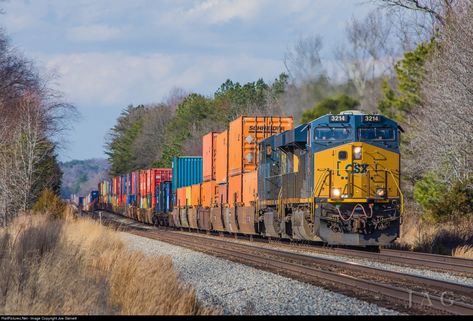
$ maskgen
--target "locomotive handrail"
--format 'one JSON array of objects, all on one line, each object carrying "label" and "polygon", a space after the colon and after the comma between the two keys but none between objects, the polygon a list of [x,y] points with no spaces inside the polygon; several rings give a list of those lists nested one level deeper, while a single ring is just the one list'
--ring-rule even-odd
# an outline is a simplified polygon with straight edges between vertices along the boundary
[{"label": "locomotive handrail", "polygon": [[319,196],[323,185],[324,184],[326,179],[328,175],[331,171],[332,170],[326,169],[323,170],[319,170],[321,171],[325,171],[324,176],[321,176],[317,182],[317,183],[314,187],[313,195],[311,196],[315,197],[316,196],[316,191],[318,186],[319,194],[318,192],[317,196]]},{"label": "locomotive handrail", "polygon": [[283,215],[282,214],[282,187],[281,185],[280,190],[278,194],[278,217],[281,221]]},{"label": "locomotive handrail", "polygon": [[[324,183],[328,175],[326,174],[331,172],[329,169],[325,169],[324,172],[325,172],[323,176],[321,176],[317,182],[317,184],[314,184],[313,195],[312,193],[311,201],[311,205],[310,209],[311,213],[311,218],[314,219],[315,215],[315,201],[316,189],[320,184],[318,196],[319,195],[320,195],[321,190]],[[322,181],[321,183],[319,182]]]},{"label": "locomotive handrail", "polygon": [[[387,189],[388,181],[387,176],[388,172],[392,177],[399,195],[401,206],[401,213],[405,212],[404,211],[404,196],[402,192],[395,176],[391,169],[367,169],[368,177],[370,177],[371,172],[385,172],[384,182]],[[324,183],[326,179],[328,174],[332,175],[332,172],[338,173],[345,172],[351,175],[355,174],[353,170],[339,169],[320,169],[318,170],[325,173],[318,179],[317,183],[314,187],[313,197],[317,195],[316,191],[319,190],[319,192],[317,196],[320,195],[321,190]],[[353,184],[353,180],[349,180],[348,184]],[[370,195],[370,187],[368,193],[368,198]],[[330,184],[329,189],[333,188]]]},{"label": "locomotive handrail", "polygon": [[391,175],[398,191],[400,196],[400,203],[401,207],[400,212],[401,216],[404,212],[404,196],[396,179],[394,175],[391,170],[387,170]]}]

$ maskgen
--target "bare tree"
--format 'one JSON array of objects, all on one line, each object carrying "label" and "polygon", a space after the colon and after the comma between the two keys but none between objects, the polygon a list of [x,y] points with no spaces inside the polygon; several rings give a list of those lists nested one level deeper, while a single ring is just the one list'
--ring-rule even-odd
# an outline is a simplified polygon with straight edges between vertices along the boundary
[{"label": "bare tree", "polygon": [[398,57],[400,51],[396,43],[392,41],[393,36],[388,16],[381,15],[376,11],[372,11],[364,19],[358,19],[353,17],[346,27],[346,43],[339,45],[335,50],[335,56],[345,74],[347,79],[351,80],[356,89],[362,103],[363,108],[369,110],[376,110],[376,103],[372,99],[376,92],[379,92],[379,83],[375,80],[381,76],[392,74],[394,62]]},{"label": "bare tree", "polygon": [[466,9],[472,0],[370,0],[371,3],[378,4],[380,8],[385,10],[393,19],[395,22],[392,27],[397,29],[397,33],[402,39],[404,45],[404,49],[408,51],[413,50],[418,43],[428,41],[433,37],[447,24],[449,19],[462,12]]},{"label": "bare tree", "polygon": [[438,24],[445,26],[449,17],[457,10],[464,7],[469,0],[463,1],[465,0],[373,0],[376,2],[380,2],[382,6],[387,8],[396,10],[399,9],[406,9],[430,16],[432,20],[432,26]]},{"label": "bare tree", "polygon": [[284,57],[284,64],[291,80],[297,83],[306,83],[318,78],[325,72],[321,61],[320,52],[322,48],[322,39],[316,35],[299,39],[294,46],[288,49]]},{"label": "bare tree", "polygon": [[409,146],[415,163],[410,167],[422,173],[430,169],[440,173],[445,182],[463,181],[473,176],[473,121],[471,116],[473,109],[473,6],[470,6],[464,13],[457,15],[455,19],[449,20],[444,29],[438,36],[438,47],[433,54],[432,61],[426,64],[427,75],[422,86],[423,107],[417,109],[414,126],[418,128],[418,133]]},{"label": "bare tree", "polygon": [[71,105],[61,102],[60,95],[56,92],[49,90],[47,81],[41,78],[31,62],[22,57],[11,48],[5,35],[0,32],[0,160],[0,222],[4,225],[20,212],[28,209],[45,186],[58,186],[60,173],[56,159],[55,151],[56,145],[55,140],[63,130],[67,128],[67,116],[75,111]]},{"label": "bare tree", "polygon": [[139,136],[136,139],[133,146],[133,154],[136,155],[135,167],[140,168],[148,166],[161,159],[164,143],[165,141],[166,127],[173,115],[172,109],[175,109],[174,105],[157,104],[159,105],[155,105],[147,106],[146,110],[146,114],[143,120],[143,126]]}]

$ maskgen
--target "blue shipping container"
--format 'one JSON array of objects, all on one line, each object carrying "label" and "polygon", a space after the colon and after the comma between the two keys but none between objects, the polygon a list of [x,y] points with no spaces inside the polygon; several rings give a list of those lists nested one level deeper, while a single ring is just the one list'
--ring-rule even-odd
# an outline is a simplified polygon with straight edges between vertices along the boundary
[{"label": "blue shipping container", "polygon": [[190,156],[185,156],[181,157],[177,157],[173,158],[172,165],[172,190],[174,191],[178,188],[202,183],[203,179],[202,164],[202,157]]},{"label": "blue shipping container", "polygon": [[166,181],[165,182],[161,182],[160,184],[156,189],[156,212],[159,213],[167,213],[172,211],[172,182]]},{"label": "blue shipping container", "polygon": [[92,191],[91,194],[91,199],[92,197],[91,201],[97,200],[99,197],[99,191]]}]

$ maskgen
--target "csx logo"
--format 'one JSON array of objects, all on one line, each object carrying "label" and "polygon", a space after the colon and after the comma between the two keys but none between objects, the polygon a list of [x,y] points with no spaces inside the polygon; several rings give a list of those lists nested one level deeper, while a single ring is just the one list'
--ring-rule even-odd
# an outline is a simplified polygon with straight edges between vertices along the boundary
[{"label": "csx logo", "polygon": [[351,164],[347,164],[345,168],[346,171],[349,172],[354,171],[352,172],[356,174],[361,173],[367,173],[369,164],[362,164],[355,163]]}]

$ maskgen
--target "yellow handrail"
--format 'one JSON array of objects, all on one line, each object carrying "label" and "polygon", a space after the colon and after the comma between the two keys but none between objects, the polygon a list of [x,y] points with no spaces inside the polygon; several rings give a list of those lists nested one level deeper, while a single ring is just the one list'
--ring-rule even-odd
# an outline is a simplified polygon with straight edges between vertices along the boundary
[{"label": "yellow handrail", "polygon": [[[317,188],[317,186],[319,191],[318,195],[320,195],[321,190],[324,183],[328,175],[326,174],[330,173],[330,170],[326,169],[325,168],[323,176],[320,176],[319,180],[317,182],[314,186],[313,192],[310,203],[311,205],[310,210],[312,219],[314,218],[315,214],[315,197]],[[320,188],[319,186],[320,184]]]},{"label": "yellow handrail", "polygon": [[394,175],[391,170],[388,169],[387,171],[391,174],[391,176],[393,179],[394,183],[395,183],[400,196],[400,201],[401,205],[400,214],[402,215],[404,212],[404,196],[396,179]]}]

